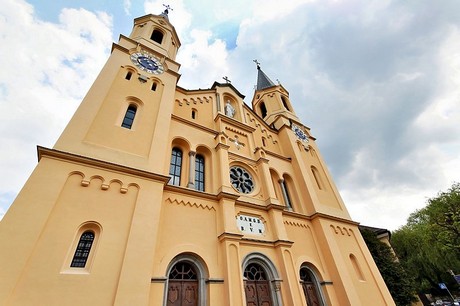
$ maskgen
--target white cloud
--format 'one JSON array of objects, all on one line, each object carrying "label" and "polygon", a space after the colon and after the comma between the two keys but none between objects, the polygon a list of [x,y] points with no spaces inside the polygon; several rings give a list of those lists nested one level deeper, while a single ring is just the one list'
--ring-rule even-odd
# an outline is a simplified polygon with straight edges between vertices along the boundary
[{"label": "white cloud", "polygon": [[9,48],[2,48],[0,59],[0,133],[2,137],[2,149],[0,155],[0,166],[4,179],[0,185],[0,195],[4,197],[18,191],[36,164],[35,145],[52,146],[73,113],[107,58],[112,39],[111,26],[111,17],[103,12],[94,13],[81,9],[63,9],[59,17],[59,23],[51,23],[40,20],[36,17],[32,6],[24,1],[10,0],[3,2],[0,8],[0,27],[2,31],[0,38],[0,44]]},{"label": "white cloud", "polygon": [[123,0],[123,5],[124,11],[127,16],[130,16],[131,15],[130,11],[132,3],[131,4],[131,0]]}]

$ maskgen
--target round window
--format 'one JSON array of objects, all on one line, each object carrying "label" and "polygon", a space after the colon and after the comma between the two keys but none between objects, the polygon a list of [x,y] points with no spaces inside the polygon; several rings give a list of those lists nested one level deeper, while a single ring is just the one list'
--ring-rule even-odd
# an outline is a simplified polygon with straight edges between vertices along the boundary
[{"label": "round window", "polygon": [[240,167],[236,166],[230,168],[230,179],[231,183],[235,189],[236,189],[240,192],[246,194],[251,193],[254,189],[254,184],[252,176],[244,169]]}]

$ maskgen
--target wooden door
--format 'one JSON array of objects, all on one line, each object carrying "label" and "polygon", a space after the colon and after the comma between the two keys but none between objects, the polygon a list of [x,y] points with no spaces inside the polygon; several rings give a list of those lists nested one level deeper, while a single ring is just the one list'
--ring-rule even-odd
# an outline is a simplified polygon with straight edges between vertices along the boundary
[{"label": "wooden door", "polygon": [[198,285],[197,281],[174,281],[170,280],[169,282],[168,289],[167,306],[198,306]]},{"label": "wooden door", "polygon": [[302,282],[302,286],[307,302],[307,306],[319,306],[321,305],[318,297],[316,287],[314,284],[315,283],[307,282]]},{"label": "wooden door", "polygon": [[271,295],[271,290],[270,283],[266,276],[265,272],[260,265],[256,264],[251,264],[246,267],[244,274],[245,278],[245,284],[246,306],[269,306],[273,305]]},{"label": "wooden door", "polygon": [[198,306],[198,282],[196,273],[194,268],[188,263],[180,262],[173,267],[170,273],[169,277],[167,299],[167,306]]}]

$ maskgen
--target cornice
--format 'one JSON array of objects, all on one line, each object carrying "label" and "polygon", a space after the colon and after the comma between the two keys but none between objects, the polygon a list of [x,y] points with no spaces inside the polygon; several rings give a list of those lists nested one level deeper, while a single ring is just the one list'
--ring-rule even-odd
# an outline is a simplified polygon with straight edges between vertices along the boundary
[{"label": "cornice", "polygon": [[161,181],[165,186],[170,179],[170,177],[150,172],[113,163],[70,153],[48,148],[37,146],[38,160],[39,161],[44,157],[48,157],[48,158],[71,162],[102,169],[107,170],[113,171],[124,174],[127,174],[156,181]]},{"label": "cornice", "polygon": [[237,120],[229,117],[220,113],[218,113],[215,118],[214,121],[216,122],[220,120],[225,123],[230,124],[244,130],[249,133],[253,133],[256,129]]},{"label": "cornice", "polygon": [[199,129],[214,135],[215,136],[216,136],[220,133],[214,130],[203,126],[185,119],[173,114],[171,114],[171,117],[172,119],[188,125]]}]

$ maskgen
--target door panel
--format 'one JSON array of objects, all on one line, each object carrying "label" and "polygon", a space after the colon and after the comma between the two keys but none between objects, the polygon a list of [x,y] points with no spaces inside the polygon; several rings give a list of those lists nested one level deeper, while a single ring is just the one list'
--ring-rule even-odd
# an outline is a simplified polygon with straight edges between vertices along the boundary
[{"label": "door panel", "polygon": [[176,281],[170,280],[169,282],[168,289],[167,306],[198,306],[198,281]]}]

